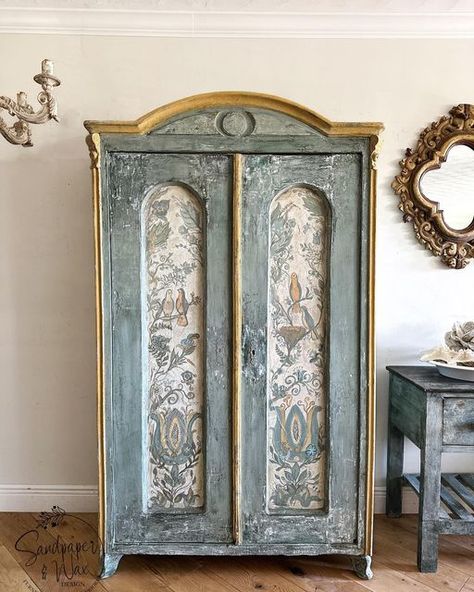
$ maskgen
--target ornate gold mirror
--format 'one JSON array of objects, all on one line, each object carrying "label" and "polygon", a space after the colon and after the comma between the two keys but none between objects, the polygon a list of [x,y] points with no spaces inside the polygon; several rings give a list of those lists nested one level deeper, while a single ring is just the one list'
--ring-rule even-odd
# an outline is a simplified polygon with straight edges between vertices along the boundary
[{"label": "ornate gold mirror", "polygon": [[401,171],[392,183],[392,187],[400,199],[399,207],[403,214],[404,222],[412,222],[418,240],[450,267],[459,269],[465,267],[474,255],[474,105],[462,104],[452,108],[448,115],[433,123],[422,132],[414,150],[407,148],[404,159],[400,163]]}]

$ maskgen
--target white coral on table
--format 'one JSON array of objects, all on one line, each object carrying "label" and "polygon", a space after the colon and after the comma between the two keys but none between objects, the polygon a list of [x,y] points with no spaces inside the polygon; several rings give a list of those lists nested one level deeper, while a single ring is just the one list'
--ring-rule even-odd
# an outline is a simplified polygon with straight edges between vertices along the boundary
[{"label": "white coral on table", "polygon": [[474,351],[474,321],[470,321],[462,324],[454,323],[452,330],[445,335],[445,342],[448,348],[455,351],[466,350]]},{"label": "white coral on table", "polygon": [[474,367],[474,322],[470,321],[465,323],[454,323],[452,330],[445,334],[445,345],[436,347],[424,353],[421,359],[422,361],[441,362],[448,364],[469,367]]}]

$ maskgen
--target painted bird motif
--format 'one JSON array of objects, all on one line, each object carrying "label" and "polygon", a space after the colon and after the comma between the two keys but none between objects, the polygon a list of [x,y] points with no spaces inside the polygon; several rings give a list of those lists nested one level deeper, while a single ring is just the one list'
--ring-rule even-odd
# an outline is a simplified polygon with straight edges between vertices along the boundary
[{"label": "painted bird motif", "polygon": [[190,355],[195,349],[198,341],[200,337],[200,335],[196,333],[188,335],[180,341],[179,347],[181,347],[183,355]]},{"label": "painted bird motif", "polygon": [[153,212],[157,218],[162,219],[166,219],[166,218],[169,208],[170,201],[168,200],[161,200],[153,202],[152,207]]},{"label": "painted bird motif", "polygon": [[314,319],[311,314],[308,310],[306,306],[301,306],[303,327],[304,326],[307,331],[311,333],[311,337],[315,339],[317,338],[315,330],[316,326]]},{"label": "painted bird motif", "polygon": [[162,309],[165,317],[171,317],[172,314],[174,310],[174,301],[172,295],[172,291],[173,290],[169,289],[166,291],[166,295],[162,302]]},{"label": "painted bird motif", "polygon": [[300,299],[301,301],[302,292],[300,283],[299,283],[297,274],[294,271],[291,275],[289,290],[290,297],[293,303],[291,309],[292,313],[297,314],[301,313]]},{"label": "painted bird motif", "polygon": [[176,309],[178,313],[177,325],[184,327],[188,325],[187,312],[189,308],[189,303],[186,298],[185,290],[179,287],[176,302]]}]

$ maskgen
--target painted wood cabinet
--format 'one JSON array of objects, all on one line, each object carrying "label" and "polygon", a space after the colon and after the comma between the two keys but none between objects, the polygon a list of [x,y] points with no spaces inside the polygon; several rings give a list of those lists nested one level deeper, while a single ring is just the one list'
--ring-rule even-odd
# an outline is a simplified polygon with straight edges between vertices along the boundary
[{"label": "painted wood cabinet", "polygon": [[135,122],[86,122],[93,173],[96,235],[100,513],[104,576],[113,574],[122,554],[302,554],[343,553],[353,556],[356,572],[370,578],[373,500],[372,491],[374,420],[373,361],[373,302],[375,159],[380,124],[335,124],[289,101],[251,93],[217,93],[193,97],[162,107]]}]

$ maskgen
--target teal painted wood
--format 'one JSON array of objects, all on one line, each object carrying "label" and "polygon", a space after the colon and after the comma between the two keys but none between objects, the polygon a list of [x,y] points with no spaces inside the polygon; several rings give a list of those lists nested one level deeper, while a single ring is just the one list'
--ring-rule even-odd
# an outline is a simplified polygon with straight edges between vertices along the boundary
[{"label": "teal painted wood", "polygon": [[[468,503],[474,499],[463,483],[465,476],[460,476],[460,481],[450,476],[441,478],[441,452],[458,451],[473,452],[468,425],[472,425],[472,413],[474,397],[474,386],[470,383],[453,380],[440,376],[435,368],[423,366],[405,367],[401,366],[389,367],[390,377],[389,408],[389,436],[387,498],[387,515],[398,516],[401,511],[401,475],[403,463],[403,435],[408,436],[420,449],[420,475],[404,475],[405,480],[416,490],[420,497],[417,560],[419,570],[423,572],[433,572],[437,571],[438,551],[438,534],[443,533],[473,534],[474,530],[473,515],[462,506],[448,488],[442,485],[442,481]],[[447,513],[440,505],[440,499],[447,507],[452,517],[458,519],[450,521]]]},{"label": "teal painted wood", "polygon": [[[443,485],[444,480],[442,475],[442,481],[440,493],[440,497],[441,501],[445,504],[451,513],[457,518],[463,520],[469,521],[473,521],[473,517],[470,511],[464,508],[464,506],[454,497],[449,489]],[[458,491],[454,490],[456,493]]]},{"label": "teal painted wood", "polygon": [[202,542],[204,543],[178,543],[152,544],[144,543],[129,545],[114,544],[111,556],[113,561],[115,555],[120,556],[134,554],[167,555],[194,555],[239,556],[260,555],[273,556],[281,555],[288,556],[314,556],[331,554],[353,556],[362,556],[361,548],[356,544],[336,544],[332,543],[322,544],[305,544],[283,543],[274,544],[268,543],[254,544],[215,544]]},{"label": "teal painted wood", "polygon": [[450,520],[440,520],[437,525],[437,529],[439,534],[447,534],[460,535],[473,536],[473,524],[472,520],[467,521],[455,520]]},{"label": "teal painted wood", "polygon": [[[388,427],[387,460],[386,493],[386,515],[392,517],[400,517],[402,513],[402,495],[403,473],[404,451],[404,434],[402,430],[397,427],[397,415],[399,415],[399,409],[396,403],[396,397],[389,396]],[[394,392],[394,384],[396,377],[391,373],[389,378],[390,384],[389,389],[390,393]]]},{"label": "teal painted wood", "polygon": [[357,153],[361,155],[368,155],[369,151],[368,140],[359,138],[328,138],[320,135],[308,136],[286,136],[270,135],[266,136],[234,137],[186,135],[150,135],[144,136],[104,134],[103,139],[105,150],[112,152],[136,152],[197,153],[209,152],[214,153],[269,153],[273,154],[312,153]]},{"label": "teal painted wood", "polygon": [[270,111],[252,108],[247,109],[241,108],[232,108],[228,109],[216,109],[198,110],[184,116],[180,115],[170,119],[164,124],[154,129],[150,135],[158,134],[185,135],[218,135],[230,137],[234,134],[247,136],[252,134],[257,136],[268,135],[288,136],[297,135],[314,135],[319,133],[309,126],[290,117]]},{"label": "teal painted wood", "polygon": [[460,393],[472,393],[474,388],[472,383],[465,381],[456,380],[444,377],[432,366],[420,365],[418,366],[387,366],[387,370],[392,374],[400,377],[405,381],[423,390],[426,396],[431,396],[438,397],[441,393],[445,398],[454,397]]},{"label": "teal painted wood", "polygon": [[442,408],[441,401],[433,398],[427,398],[425,421],[422,442],[420,450],[420,491],[418,519],[418,548],[417,559],[418,569],[422,572],[433,572],[437,571],[438,547],[438,532],[435,524],[439,519],[440,497],[440,488],[442,440]]},{"label": "teal painted wood", "polygon": [[[247,262],[243,269],[243,353],[242,399],[243,433],[242,484],[243,540],[250,543],[303,542],[351,543],[358,538],[358,500],[356,494],[359,477],[359,424],[352,419],[359,410],[360,394],[364,387],[359,377],[366,375],[365,357],[360,348],[360,314],[358,293],[351,288],[360,282],[361,264],[358,255],[350,252],[353,244],[360,243],[360,219],[359,212],[361,192],[360,159],[353,155],[319,156],[266,156],[246,156],[244,162],[242,260]],[[266,449],[267,431],[262,420],[267,414],[267,336],[268,296],[269,214],[271,200],[285,189],[295,185],[311,187],[326,196],[331,212],[330,277],[329,302],[324,304],[329,307],[328,422],[325,444],[328,458],[326,494],[328,504],[320,511],[280,509],[279,516],[268,512],[265,493],[267,486]]]},{"label": "teal painted wood", "polygon": [[422,427],[424,423],[426,410],[426,398],[423,391],[418,387],[410,383],[395,375],[391,375],[390,386],[390,392],[394,394],[390,397],[390,420],[391,424],[400,430],[415,444],[420,447],[422,442],[423,432]]},{"label": "teal painted wood", "polygon": [[[441,474],[441,483],[440,498],[447,508],[449,513],[440,507],[439,518],[436,524],[436,530],[438,534],[461,534],[472,535],[474,531],[474,474],[451,474]],[[404,476],[405,480],[414,488],[418,495],[420,495],[420,476],[412,474]],[[461,505],[453,495],[453,492],[466,503],[468,509]]]},{"label": "teal painted wood", "polygon": [[443,424],[443,445],[474,446],[474,400],[467,398],[455,398],[444,401]]},{"label": "teal painted wood", "polygon": [[[420,495],[421,488],[420,479],[420,474],[403,474],[403,481],[407,483],[416,493],[418,495]],[[441,507],[439,509],[439,515],[440,519],[444,519],[448,520],[450,518],[448,513]],[[397,517],[396,515],[391,517]]]},{"label": "teal painted wood", "polygon": [[100,578],[106,578],[112,576],[116,571],[118,567],[120,561],[123,555],[119,553],[108,552],[102,555],[102,567],[100,575]]},{"label": "teal painted wood", "polygon": [[358,576],[362,579],[369,580],[374,576],[371,569],[372,560],[371,556],[364,555],[362,556],[356,557],[352,559],[353,566],[354,570]]},{"label": "teal painted wood", "polygon": [[[285,115],[251,109],[253,131],[234,136],[227,133],[241,124],[228,120],[216,127],[216,110],[179,117],[146,135],[101,134],[103,304],[104,311],[106,496],[104,576],[114,573],[121,555],[134,553],[243,555],[254,554],[316,555],[334,552],[364,557],[355,566],[362,577],[370,577],[370,558],[364,556],[367,459],[366,409],[367,405],[367,316],[369,225],[369,139],[360,138],[329,138]],[[185,183],[204,199],[207,215],[207,337],[205,421],[205,501],[203,510],[174,513],[151,510],[145,504],[146,423],[142,381],[141,287],[139,214],[142,201],[151,187],[165,183]],[[275,193],[292,184],[307,184],[322,190],[331,205],[330,308],[331,313],[328,415],[327,505],[322,511],[302,510],[267,512],[265,493],[256,489],[265,482],[266,351],[268,206]],[[242,501],[243,543],[232,544],[231,519],[231,391],[230,387],[231,317],[232,152],[245,153],[248,166],[243,180],[242,261],[244,295],[242,424],[243,428]]]},{"label": "teal painted wood", "polygon": [[[210,155],[181,156],[177,155],[137,155],[121,153],[112,155],[109,167],[111,207],[110,247],[112,264],[111,268],[112,364],[112,391],[113,402],[110,419],[110,464],[112,468],[112,486],[110,490],[114,542],[131,544],[142,542],[231,542],[230,385],[230,352],[227,345],[230,339],[231,324],[229,303],[230,295],[230,231],[231,161],[229,157]],[[144,499],[146,487],[144,464],[149,454],[146,445],[147,417],[142,386],[142,348],[141,239],[140,215],[143,200],[153,187],[183,182],[203,199],[207,213],[206,254],[206,361],[204,441],[204,451],[206,468],[204,510],[197,513],[188,512],[164,513],[147,509]]]},{"label": "teal painted wood", "polygon": [[450,487],[469,507],[474,512],[474,492],[472,488],[472,483],[469,487],[469,480],[467,483],[463,483],[463,480],[456,475],[452,474],[442,474],[442,483]]},{"label": "teal painted wood", "polygon": [[[414,490],[417,495],[420,495],[421,487],[420,480],[420,476],[412,473],[407,473],[403,476],[403,480]],[[439,517],[443,519],[449,520],[449,515],[440,505],[439,512]]]}]

